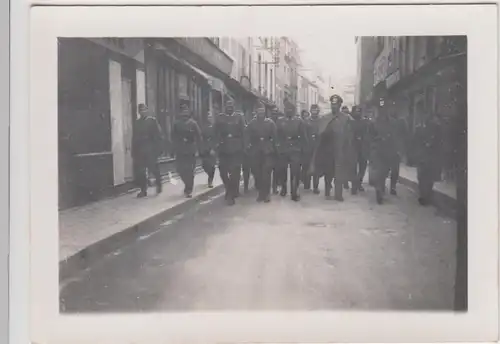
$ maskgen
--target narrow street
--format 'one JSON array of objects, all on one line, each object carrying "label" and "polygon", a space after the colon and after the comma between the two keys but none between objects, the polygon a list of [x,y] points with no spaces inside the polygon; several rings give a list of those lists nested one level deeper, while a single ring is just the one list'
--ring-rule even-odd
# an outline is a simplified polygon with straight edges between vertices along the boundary
[{"label": "narrow street", "polygon": [[225,206],[221,194],[166,222],[151,235],[140,237],[130,245],[109,255],[97,264],[61,284],[61,312],[124,312],[246,310],[420,310],[452,310],[455,267],[456,221],[441,216],[435,207],[418,207],[415,194],[403,185],[398,185],[399,196],[387,196],[387,203],[382,206],[376,204],[373,189],[368,187],[366,192],[353,196],[345,191],[345,202],[326,201],[323,197],[301,189],[302,200],[296,204],[287,197],[273,196],[271,204],[255,203],[255,190],[240,197],[234,207]]}]

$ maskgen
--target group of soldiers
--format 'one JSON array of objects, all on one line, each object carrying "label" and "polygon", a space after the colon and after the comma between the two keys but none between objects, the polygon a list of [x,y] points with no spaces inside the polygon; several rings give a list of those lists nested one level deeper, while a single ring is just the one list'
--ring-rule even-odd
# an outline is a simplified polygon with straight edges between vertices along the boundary
[{"label": "group of soldiers", "polygon": [[[304,110],[298,115],[293,104],[286,101],[283,114],[275,106],[268,116],[263,103],[259,102],[255,109],[253,119],[247,122],[243,114],[235,110],[233,98],[228,98],[225,103],[225,112],[215,115],[209,113],[207,122],[200,125],[192,118],[188,101],[181,102],[181,108],[172,128],[172,141],[175,153],[177,170],[185,186],[184,193],[187,198],[192,197],[197,152],[202,161],[202,166],[208,177],[208,187],[212,187],[217,164],[225,190],[225,199],[228,205],[234,205],[239,195],[241,176],[243,170],[244,190],[248,190],[250,173],[254,177],[255,187],[258,192],[257,202],[271,202],[271,193],[287,196],[289,190],[292,201],[300,201],[299,187],[302,182],[304,189],[312,189],[314,194],[320,194],[319,185],[320,178],[324,178],[324,194],[327,199],[343,201],[343,190],[350,189],[353,195],[364,190],[363,182],[369,161],[369,184],[375,188],[377,203],[382,204],[386,190],[386,180],[390,175],[390,193],[395,196],[402,153],[402,141],[406,135],[405,128],[398,116],[387,111],[384,98],[379,100],[376,118],[367,118],[359,106],[354,106],[350,112],[339,95],[330,97],[331,113],[321,116],[319,105],[313,104],[309,112]],[[435,153],[441,147],[439,123],[429,114],[416,128],[415,135],[418,155],[418,176],[420,191],[419,203],[423,205],[429,204],[438,164]],[[161,131],[155,118],[147,115],[147,107],[141,103],[138,110],[141,115],[138,136],[141,145],[139,163],[143,172],[139,178],[141,189],[138,198],[147,195],[146,168],[156,176],[157,191],[161,193],[161,179],[156,159],[158,155],[157,143],[161,140]]]}]

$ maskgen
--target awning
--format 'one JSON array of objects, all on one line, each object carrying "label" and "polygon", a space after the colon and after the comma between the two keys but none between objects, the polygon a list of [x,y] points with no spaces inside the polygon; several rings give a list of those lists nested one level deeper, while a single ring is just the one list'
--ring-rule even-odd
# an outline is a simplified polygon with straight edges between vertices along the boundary
[{"label": "awning", "polygon": [[166,55],[170,58],[175,60],[183,64],[190,69],[202,77],[206,79],[212,89],[219,91],[224,94],[226,87],[223,81],[208,74],[183,59],[181,59],[176,56],[160,44],[155,44],[155,48],[162,51]]}]

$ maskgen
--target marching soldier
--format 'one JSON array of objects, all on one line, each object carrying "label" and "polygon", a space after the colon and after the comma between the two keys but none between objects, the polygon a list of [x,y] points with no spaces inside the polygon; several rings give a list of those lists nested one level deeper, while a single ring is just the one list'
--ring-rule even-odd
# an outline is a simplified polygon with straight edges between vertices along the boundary
[{"label": "marching soldier", "polygon": [[423,111],[421,106],[419,113],[423,113],[424,117],[421,123],[418,124],[415,130],[416,155],[417,165],[417,176],[419,188],[419,202],[422,206],[426,206],[430,204],[432,200],[432,192],[435,181],[439,179],[440,169],[441,164],[440,153],[442,145],[442,130],[440,121],[437,117]]},{"label": "marching soldier", "polygon": [[138,104],[138,110],[140,117],[136,123],[134,137],[134,157],[138,163],[138,172],[137,181],[141,190],[137,197],[142,198],[147,196],[148,180],[148,171],[154,175],[156,183],[156,190],[158,194],[162,192],[162,183],[158,161],[158,158],[161,154],[162,149],[163,137],[160,127],[155,117],[150,116],[148,108],[144,103]]},{"label": "marching soldier", "polygon": [[242,159],[245,153],[244,141],[245,127],[245,122],[243,116],[234,112],[234,101],[229,97],[226,103],[225,113],[221,114],[215,122],[215,135],[218,148],[219,162],[219,171],[226,191],[225,198],[229,205],[234,205],[238,192],[242,163]]},{"label": "marching soldier", "polygon": [[362,117],[362,111],[360,106],[354,106],[352,112],[353,121],[352,125],[354,140],[354,146],[356,158],[356,173],[357,179],[353,183],[351,192],[355,194],[359,191],[364,191],[362,184],[366,171],[369,152],[369,136],[368,138],[369,121]]},{"label": "marching soldier", "polygon": [[372,165],[373,177],[373,181],[376,192],[377,203],[382,204],[385,191],[385,183],[389,173],[391,170],[391,194],[396,195],[397,176],[396,171],[399,171],[400,155],[400,151],[401,147],[399,139],[399,130],[398,123],[394,118],[389,115],[385,106],[385,101],[382,97],[379,101],[379,107],[377,116],[371,124],[370,129],[371,148],[370,165]]},{"label": "marching soldier", "polygon": [[[243,177],[244,193],[247,193],[249,189],[249,183],[251,168],[251,162],[247,154],[245,153],[242,160],[242,171]],[[238,111],[234,114],[242,116],[246,128],[247,122],[243,113],[239,111]],[[239,196],[240,184],[240,177],[238,177],[238,185],[237,192],[236,196],[238,197]]]},{"label": "marching soldier", "polygon": [[343,100],[339,95],[334,95],[330,97],[331,109],[331,113],[322,117],[321,118],[319,129],[320,141],[314,153],[311,168],[311,173],[316,173],[325,177],[325,195],[326,199],[331,199],[331,194],[332,182],[334,179],[334,199],[338,201],[343,201],[343,185],[350,180],[354,180],[355,176],[354,154],[352,130],[351,126],[352,118],[347,114],[340,111]]},{"label": "marching soldier", "polygon": [[191,113],[189,107],[189,103],[186,101],[181,101],[181,111],[178,118],[173,126],[172,135],[176,157],[176,161],[177,171],[181,178],[185,186],[184,193],[187,198],[191,198],[194,184],[194,171],[196,163],[196,153],[201,144],[202,136],[201,131],[196,121],[191,118]]},{"label": "marching soldier", "polygon": [[276,132],[276,125],[271,119],[266,118],[264,105],[259,103],[256,116],[248,125],[246,129],[247,146],[252,167],[258,192],[257,202],[270,202],[271,172],[273,165],[273,155],[275,154]]},{"label": "marching soldier", "polygon": [[286,101],[285,108],[285,117],[278,120],[277,127],[277,148],[279,156],[279,171],[281,186],[281,196],[286,196],[287,192],[287,172],[289,164],[290,170],[291,197],[293,201],[299,201],[300,197],[298,193],[298,189],[300,178],[300,166],[303,150],[307,144],[307,133],[305,124],[299,117],[295,116],[295,110],[293,105]]},{"label": "marching soldier", "polygon": [[202,133],[202,139],[203,145],[200,149],[200,157],[202,160],[202,166],[204,170],[208,177],[208,187],[213,189],[213,181],[215,173],[216,165],[216,146],[214,128],[214,115],[209,112],[207,119],[207,123],[204,124],[201,129]]},{"label": "marching soldier", "polygon": [[[273,159],[272,178],[272,190],[273,194],[278,194],[278,187],[281,183],[279,181],[279,174],[278,157],[277,153],[274,153],[272,159]],[[272,109],[270,117],[276,125],[278,121],[278,120],[281,116],[280,112],[276,106],[275,105]]]},{"label": "marching soldier", "polygon": [[319,141],[319,114],[320,110],[318,104],[313,104],[310,111],[311,115],[307,122],[308,138],[308,142],[307,147],[304,155],[305,159],[302,168],[302,176],[304,184],[304,189],[309,190],[311,186],[311,177],[313,182],[313,190],[314,194],[319,194],[319,176],[316,174],[313,175],[309,174],[309,171],[313,153],[316,148]]}]

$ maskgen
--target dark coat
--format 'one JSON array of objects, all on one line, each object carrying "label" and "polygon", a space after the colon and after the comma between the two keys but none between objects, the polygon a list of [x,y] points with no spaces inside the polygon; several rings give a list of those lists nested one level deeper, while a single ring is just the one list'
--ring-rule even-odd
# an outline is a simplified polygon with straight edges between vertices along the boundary
[{"label": "dark coat", "polygon": [[416,152],[416,161],[419,166],[428,168],[435,180],[439,180],[439,174],[441,170],[442,158],[441,152],[442,148],[442,142],[443,136],[441,123],[435,118],[418,125],[415,129],[414,139]]},{"label": "dark coat", "polygon": [[133,152],[135,157],[139,159],[145,158],[156,159],[160,156],[163,150],[163,137],[161,129],[155,117],[147,116],[137,120],[135,124],[133,138]]},{"label": "dark coat", "polygon": [[369,156],[370,149],[369,130],[370,124],[369,120],[364,118],[354,119],[352,123],[353,136],[354,142],[353,140],[354,147],[357,153],[359,158],[366,160],[368,160]]},{"label": "dark coat", "polygon": [[195,120],[191,119],[184,120],[180,119],[175,122],[173,126],[172,134],[172,138],[175,152],[176,156],[183,155],[195,155],[197,150],[201,147],[202,138],[201,131],[198,125]]},{"label": "dark coat", "polygon": [[313,155],[310,173],[321,175],[329,174],[334,176],[337,180],[344,182],[354,180],[356,176],[356,156],[353,143],[352,123],[353,119],[350,115],[340,112],[336,114],[331,113],[322,117],[319,127],[319,143]]},{"label": "dark coat", "polygon": [[260,152],[267,154],[271,154],[275,153],[276,149],[276,141],[277,131],[275,123],[270,119],[266,118],[262,121],[255,118],[247,125],[246,130],[247,150],[250,155]]},{"label": "dark coat", "polygon": [[221,154],[228,154],[243,153],[245,149],[244,145],[245,125],[245,120],[243,115],[236,113],[231,114],[233,115],[221,114],[216,118],[215,127],[215,135],[218,153]]},{"label": "dark coat", "polygon": [[294,153],[301,154],[305,149],[307,145],[307,129],[305,124],[303,120],[297,117],[293,117],[289,118],[286,117],[278,119],[277,124],[277,150],[278,154],[289,154]]}]

